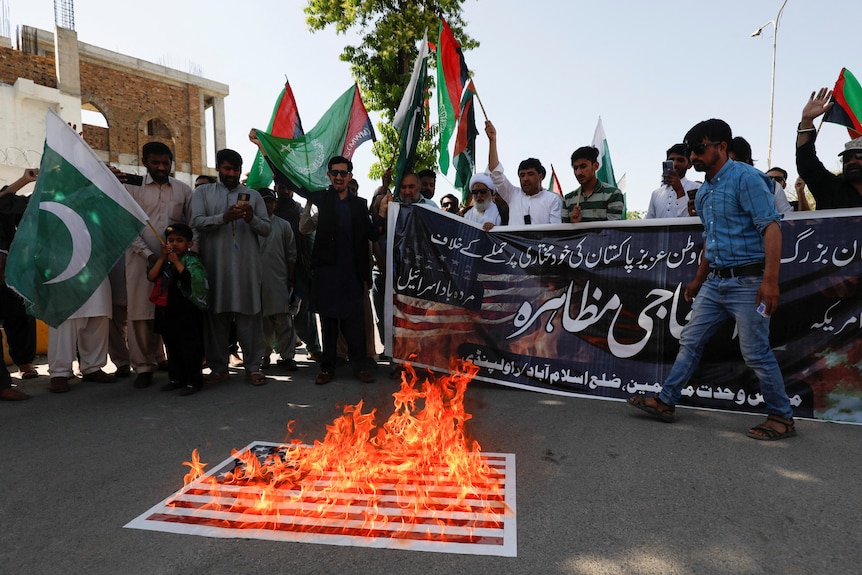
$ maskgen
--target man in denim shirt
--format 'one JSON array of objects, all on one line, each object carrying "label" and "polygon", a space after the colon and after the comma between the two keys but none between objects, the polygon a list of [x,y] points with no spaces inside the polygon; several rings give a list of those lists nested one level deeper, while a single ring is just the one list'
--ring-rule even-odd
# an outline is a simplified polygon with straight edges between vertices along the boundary
[{"label": "man in denim shirt", "polygon": [[657,397],[636,396],[629,398],[629,404],[663,421],[671,422],[682,390],[696,369],[707,341],[729,317],[736,321],[741,352],[746,363],[757,375],[768,413],[767,421],[747,431],[749,437],[761,440],[776,440],[795,435],[792,407],[786,393],[782,375],[769,343],[769,316],[777,309],[779,296],[778,280],[781,251],[780,215],[775,208],[769,178],[751,166],[728,159],[727,151],[732,135],[730,127],[722,120],[712,119],[696,124],[686,135],[685,140],[693,165],[697,171],[704,172],[706,181],[696,194],[696,209],[703,223],[705,241],[701,261],[694,280],[686,286],[684,294],[687,301],[693,302],[690,320],[681,333],[679,353]]}]

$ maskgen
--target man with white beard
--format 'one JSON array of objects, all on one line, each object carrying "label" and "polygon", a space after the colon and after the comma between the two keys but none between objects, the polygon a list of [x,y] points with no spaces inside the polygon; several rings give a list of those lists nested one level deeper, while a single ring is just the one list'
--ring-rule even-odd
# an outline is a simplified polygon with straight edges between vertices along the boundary
[{"label": "man with white beard", "polygon": [[470,181],[470,189],[472,197],[472,208],[465,212],[464,218],[472,222],[481,224],[484,230],[487,231],[501,223],[501,219],[498,209],[493,200],[493,196],[496,192],[496,188],[489,174],[483,173],[478,173],[473,175]]}]

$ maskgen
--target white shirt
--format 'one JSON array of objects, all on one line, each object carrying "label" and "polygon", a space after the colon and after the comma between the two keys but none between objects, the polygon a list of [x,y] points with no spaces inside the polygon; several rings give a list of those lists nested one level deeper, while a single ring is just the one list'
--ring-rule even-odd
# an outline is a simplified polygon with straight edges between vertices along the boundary
[{"label": "white shirt", "polygon": [[501,219],[498,208],[491,200],[487,209],[483,212],[480,211],[474,206],[463,215],[464,219],[481,225],[485,223],[490,223],[495,226],[500,225]]},{"label": "white shirt", "polygon": [[[665,184],[653,191],[647,213],[645,219],[661,218],[688,217],[688,197],[687,193],[678,198],[676,192],[671,185]],[[682,177],[680,181],[685,192],[699,188],[701,184]]]},{"label": "white shirt", "polygon": [[496,192],[509,204],[509,225],[525,225],[525,216],[530,215],[530,224],[557,224],[561,223],[562,203],[562,198],[557,194],[544,189],[532,196],[528,195],[520,188],[513,185],[505,176],[502,164],[499,164],[489,173],[496,187]]},{"label": "white shirt", "polygon": [[790,213],[794,211],[787,198],[785,190],[778,182],[774,182],[774,195],[775,197],[774,204],[778,212],[782,214]]}]

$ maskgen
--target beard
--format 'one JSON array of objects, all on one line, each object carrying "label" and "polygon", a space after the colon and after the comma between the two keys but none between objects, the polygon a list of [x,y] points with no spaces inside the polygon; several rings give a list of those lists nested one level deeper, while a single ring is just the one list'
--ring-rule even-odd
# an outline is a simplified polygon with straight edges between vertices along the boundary
[{"label": "beard", "polygon": [[491,202],[490,198],[481,200],[475,197],[473,203],[474,208],[478,210],[481,213],[485,212],[488,208]]},{"label": "beard", "polygon": [[845,166],[843,170],[843,174],[846,181],[851,182],[862,182],[862,166],[855,164],[850,164],[852,165]]}]

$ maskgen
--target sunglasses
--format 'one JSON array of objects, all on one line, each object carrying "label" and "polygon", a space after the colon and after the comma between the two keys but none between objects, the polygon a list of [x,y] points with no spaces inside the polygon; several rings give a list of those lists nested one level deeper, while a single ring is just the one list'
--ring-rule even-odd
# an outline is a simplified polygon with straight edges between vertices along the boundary
[{"label": "sunglasses", "polygon": [[770,179],[774,181],[779,183],[783,183],[786,181],[784,177],[780,176],[768,176]]},{"label": "sunglasses", "polygon": [[341,176],[339,177],[344,177],[348,176],[351,172],[344,170],[330,170],[329,173],[331,176],[336,177]]},{"label": "sunglasses", "polygon": [[487,188],[482,188],[484,189],[477,189],[471,190],[471,194],[476,195],[484,193],[488,193],[491,191]]},{"label": "sunglasses", "polygon": [[692,144],[687,144],[687,148],[689,155],[694,154],[698,155],[702,155],[706,151],[707,147],[717,145],[721,142],[709,141],[711,142]]},{"label": "sunglasses", "polygon": [[441,203],[441,206],[444,208],[448,208],[457,207],[455,203],[449,202],[445,202],[447,203]]}]

